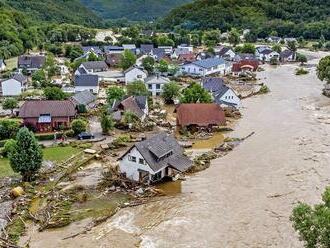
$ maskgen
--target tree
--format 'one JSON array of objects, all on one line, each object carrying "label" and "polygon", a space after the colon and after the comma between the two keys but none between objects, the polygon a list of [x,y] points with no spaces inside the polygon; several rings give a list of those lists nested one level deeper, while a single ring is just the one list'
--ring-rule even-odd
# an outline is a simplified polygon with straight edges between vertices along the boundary
[{"label": "tree", "polygon": [[174,46],[175,44],[173,40],[169,38],[165,35],[162,35],[158,37],[157,40],[157,45],[160,46]]},{"label": "tree", "polygon": [[295,41],[288,41],[287,44],[288,49],[292,51],[294,54],[295,56],[297,49],[297,42]]},{"label": "tree", "polygon": [[28,130],[28,129],[24,127],[19,130],[16,137],[16,142],[15,149],[10,153],[9,157],[11,166],[14,172],[21,173],[23,181],[31,181],[36,173],[40,168],[42,164],[43,157],[42,150],[37,141],[33,133]]},{"label": "tree", "polygon": [[220,42],[220,31],[218,30],[212,30],[208,31],[205,31],[202,37],[203,41],[206,46],[212,47],[216,45]]},{"label": "tree", "polygon": [[145,82],[140,81],[137,81],[133,82],[128,85],[127,86],[127,94],[130,96],[148,96],[149,94],[149,92],[144,83]]},{"label": "tree", "polygon": [[318,78],[322,81],[326,81],[329,85],[330,83],[330,56],[327,56],[323,58],[319,61],[319,63],[317,67],[317,74]]},{"label": "tree", "polygon": [[153,57],[147,56],[149,57],[144,58],[142,61],[142,65],[144,68],[148,73],[152,73],[154,69],[154,67],[155,61]]},{"label": "tree", "polygon": [[235,47],[238,43],[239,45],[240,40],[240,36],[238,31],[234,28],[233,27],[229,33],[228,40],[228,42],[231,44]]},{"label": "tree", "polygon": [[157,67],[160,72],[165,73],[163,72],[168,72],[169,67],[167,61],[162,59],[162,61],[161,59]]},{"label": "tree", "polygon": [[163,90],[162,97],[163,97],[165,102],[168,103],[173,103],[174,99],[180,96],[180,86],[175,82],[169,82],[163,86]]},{"label": "tree", "polygon": [[104,59],[100,57],[96,54],[94,52],[90,52],[88,56],[88,61],[101,61]]},{"label": "tree", "polygon": [[65,56],[71,59],[71,61],[72,61],[77,58],[83,55],[83,50],[80,46],[76,45],[66,45],[65,48]]},{"label": "tree", "polygon": [[0,139],[4,139],[13,138],[15,137],[19,129],[21,124],[19,120],[6,119],[2,119],[1,121],[0,119]]},{"label": "tree", "polygon": [[103,111],[102,112],[100,117],[100,121],[103,134],[108,134],[109,131],[113,129],[114,125],[114,122],[111,115],[108,115],[106,110],[105,110]]},{"label": "tree", "polygon": [[107,96],[107,100],[110,105],[112,105],[114,100],[121,100],[125,95],[125,90],[123,88],[115,86],[111,87],[109,87],[106,92]]},{"label": "tree", "polygon": [[63,92],[63,90],[57,87],[53,86],[54,87],[46,87],[44,90],[44,94],[47,100],[64,100],[67,96],[65,92]]},{"label": "tree", "polygon": [[296,57],[296,61],[301,63],[301,65],[302,65],[307,62],[307,57],[303,54],[297,53]]},{"label": "tree", "polygon": [[71,127],[75,135],[77,135],[81,133],[86,131],[87,129],[87,122],[82,119],[75,119],[77,120],[73,120],[71,124]]},{"label": "tree", "polygon": [[14,109],[18,107],[18,101],[14,98],[6,98],[3,103],[3,109],[10,109],[11,111],[12,116],[14,113],[13,114]]},{"label": "tree", "polygon": [[305,203],[300,202],[293,210],[290,219],[293,223],[294,229],[298,232],[300,237],[305,243],[305,247],[310,248],[315,248],[317,247],[322,248],[326,248],[330,247],[330,187],[327,187],[325,191],[322,196],[323,203],[313,206],[315,207],[309,205]]},{"label": "tree", "polygon": [[278,53],[281,53],[282,52],[282,48],[280,44],[274,44],[272,48],[272,50]]},{"label": "tree", "polygon": [[122,122],[126,125],[132,124],[140,121],[140,120],[133,112],[129,111],[125,111],[123,115]]},{"label": "tree", "polygon": [[181,103],[210,103],[212,102],[212,98],[209,92],[203,88],[198,84],[194,82],[187,88],[183,91],[182,96],[180,100]]},{"label": "tree", "polygon": [[136,62],[136,55],[130,50],[125,50],[122,56],[120,64],[121,68],[123,68],[125,70],[129,68],[135,64]]},{"label": "tree", "polygon": [[253,44],[249,43],[245,43],[244,45],[240,47],[235,47],[238,48],[239,48],[239,52],[244,53],[254,54],[256,50],[256,48]]},{"label": "tree", "polygon": [[10,139],[6,141],[4,145],[2,153],[5,157],[9,157],[11,153],[13,153],[15,151],[16,145],[16,140],[12,139]]},{"label": "tree", "polygon": [[44,87],[48,84],[45,71],[42,69],[40,69],[36,71],[32,74],[32,81],[34,85],[37,85],[38,84],[42,86],[43,87]]}]

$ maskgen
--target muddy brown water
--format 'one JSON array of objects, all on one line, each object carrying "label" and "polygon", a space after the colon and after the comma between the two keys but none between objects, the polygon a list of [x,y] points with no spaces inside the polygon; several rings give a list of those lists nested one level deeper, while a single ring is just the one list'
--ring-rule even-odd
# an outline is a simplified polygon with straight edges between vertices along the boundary
[{"label": "muddy brown water", "polygon": [[[308,76],[294,76],[295,65],[285,65],[277,68],[269,67],[258,75],[271,89],[270,94],[244,99],[242,109],[243,117],[236,125],[231,137],[244,137],[252,132],[256,133],[226,156],[213,161],[209,169],[192,176],[177,186],[163,186],[182,193],[172,195],[146,205],[121,210],[109,220],[85,234],[73,239],[62,240],[63,235],[50,232],[39,235],[35,233],[31,236],[30,247],[143,247],[147,248],[160,247],[278,247],[303,247],[292,227],[289,218],[292,209],[299,200],[312,204],[320,202],[320,195],[329,183],[330,167],[330,100],[320,95],[322,84],[316,77],[314,66]],[[68,234],[78,228],[76,224],[67,229]],[[42,242],[43,237],[48,241]]]}]

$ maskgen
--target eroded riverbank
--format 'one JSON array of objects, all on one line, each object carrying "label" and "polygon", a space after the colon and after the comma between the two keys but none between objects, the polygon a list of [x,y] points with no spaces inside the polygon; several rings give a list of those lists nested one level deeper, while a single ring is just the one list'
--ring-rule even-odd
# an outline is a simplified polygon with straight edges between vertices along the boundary
[{"label": "eroded riverbank", "polygon": [[[232,137],[243,137],[255,131],[253,136],[226,156],[213,161],[210,168],[191,177],[181,184],[181,194],[164,198],[145,205],[122,210],[106,222],[87,233],[71,239],[59,240],[55,233],[50,232],[34,235],[30,229],[30,247],[97,247],[302,247],[289,222],[289,216],[294,205],[299,200],[314,203],[318,202],[325,186],[329,184],[330,160],[330,100],[320,95],[322,83],[316,79],[315,67],[311,67],[311,73],[304,76],[294,76],[296,65],[285,65],[277,68],[269,67],[257,76],[271,88],[271,94],[258,96],[244,100],[242,111],[243,117],[235,127]],[[67,230],[76,231],[77,226],[70,226]],[[48,240],[47,244],[41,240]],[[310,62],[316,64],[317,60]]]}]

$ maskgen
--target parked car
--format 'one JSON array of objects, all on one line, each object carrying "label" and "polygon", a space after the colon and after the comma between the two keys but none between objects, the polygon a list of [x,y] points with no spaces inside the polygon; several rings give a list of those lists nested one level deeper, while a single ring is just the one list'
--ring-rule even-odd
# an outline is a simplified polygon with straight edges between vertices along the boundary
[{"label": "parked car", "polygon": [[78,137],[79,140],[93,139],[94,137],[94,135],[90,133],[84,132],[83,132],[79,134]]}]

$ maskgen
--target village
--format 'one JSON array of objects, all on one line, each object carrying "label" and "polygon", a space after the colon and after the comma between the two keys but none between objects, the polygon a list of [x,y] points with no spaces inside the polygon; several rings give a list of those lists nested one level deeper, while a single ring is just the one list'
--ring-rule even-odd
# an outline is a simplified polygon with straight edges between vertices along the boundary
[{"label": "village", "polygon": [[[232,46],[226,42],[210,47],[181,44],[177,46],[155,46],[151,44],[130,44],[99,46],[69,45],[72,53],[79,53],[75,58],[59,56],[43,51],[35,51],[19,56],[12,67],[4,60],[0,59],[1,81],[1,109],[0,129],[1,141],[0,178],[2,197],[0,201],[0,226],[5,232],[6,237],[1,239],[0,243],[14,246],[29,227],[38,226],[39,231],[62,227],[79,220],[93,218],[91,228],[111,217],[118,209],[142,204],[166,194],[161,185],[170,181],[185,180],[185,175],[191,175],[208,167],[212,159],[225,155],[254,133],[244,137],[231,137],[230,133],[239,119],[244,117],[240,112],[246,98],[268,93],[271,89],[256,74],[264,69],[264,65],[277,67],[289,63],[298,63],[297,75],[309,73],[303,64],[307,62],[306,56],[297,52],[297,39],[290,38],[269,37],[260,44],[239,44]],[[21,171],[13,171],[11,155],[13,144],[23,129],[29,131],[42,147],[43,159],[41,168],[37,171],[33,182],[22,182]],[[102,207],[92,205],[102,199]],[[29,242],[23,241],[22,246]]]}]

